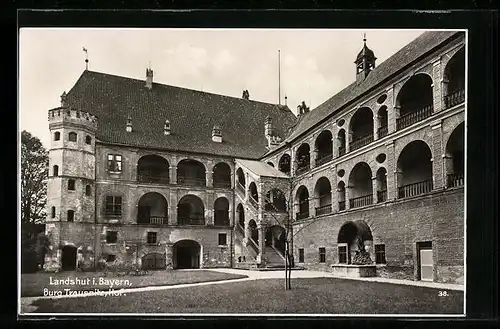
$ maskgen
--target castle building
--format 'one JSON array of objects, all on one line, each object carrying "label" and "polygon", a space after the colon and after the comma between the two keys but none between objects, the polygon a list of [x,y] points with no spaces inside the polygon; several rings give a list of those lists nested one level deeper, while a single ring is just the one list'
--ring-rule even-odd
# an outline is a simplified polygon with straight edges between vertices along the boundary
[{"label": "castle building", "polygon": [[464,266],[465,32],[435,31],[424,33],[378,66],[374,51],[364,44],[353,65],[353,83],[313,110],[302,104],[297,118],[287,106],[251,101],[246,90],[241,99],[154,83],[152,69],[147,69],[144,81],[85,70],[71,90],[61,96],[61,107],[49,110],[49,127],[51,134],[46,232],[52,242],[43,267],[49,271],[113,267],[159,269],[233,267],[245,268],[278,266],[284,263],[285,240],[290,241],[294,265],[312,269],[345,273],[355,268],[361,255],[368,255],[368,261],[378,276],[445,282],[463,283]]}]

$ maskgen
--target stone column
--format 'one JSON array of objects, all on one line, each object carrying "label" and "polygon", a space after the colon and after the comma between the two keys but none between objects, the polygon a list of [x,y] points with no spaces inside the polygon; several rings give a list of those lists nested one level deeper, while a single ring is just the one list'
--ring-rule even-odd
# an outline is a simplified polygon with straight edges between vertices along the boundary
[{"label": "stone column", "polygon": [[351,191],[351,187],[348,182],[345,187],[345,209],[348,210],[350,209],[350,199]]},{"label": "stone column", "polygon": [[232,189],[236,187],[235,182],[236,181],[235,178],[235,173],[233,170],[230,175],[231,187]]},{"label": "stone column", "polygon": [[346,154],[350,152],[350,144],[352,140],[352,132],[346,129],[346,133],[345,136],[346,140],[345,144]]},{"label": "stone column", "polygon": [[399,110],[397,114],[396,112],[395,105],[395,99],[394,90],[392,87],[387,89],[386,88],[387,98],[384,104],[387,106],[387,120],[388,130],[387,134],[390,134],[394,132],[396,127],[396,118],[398,114],[399,116]]},{"label": "stone column", "polygon": [[175,165],[170,165],[169,167],[169,171],[170,175],[169,180],[170,184],[177,184],[177,166]]},{"label": "stone column", "polygon": [[372,176],[372,194],[373,194],[372,198],[373,202],[371,203],[375,204],[378,203],[377,193],[378,191],[378,183],[376,174],[373,178]]},{"label": "stone column", "polygon": [[310,153],[310,169],[315,168],[315,162],[316,164],[315,160],[317,159],[318,153],[318,151],[315,147],[313,151],[311,155]]},{"label": "stone column", "polygon": [[214,224],[214,196],[213,192],[208,192],[206,193],[205,214],[205,225],[209,226],[213,226]]},{"label": "stone column", "polygon": [[444,188],[446,186],[444,177],[445,173],[443,160],[442,153],[443,155],[442,140],[442,129],[441,120],[431,123],[432,137],[432,150],[433,158],[431,159],[432,163],[433,189],[435,190]]},{"label": "stone column", "polygon": [[337,172],[336,168],[332,168],[333,174],[331,182],[331,206],[332,212],[338,212],[338,200],[337,181]]},{"label": "stone column", "polygon": [[296,153],[296,148],[291,148],[290,161],[290,177],[294,177],[295,175],[295,171]]},{"label": "stone column", "polygon": [[213,171],[211,169],[206,171],[206,187],[212,188],[213,186]]},{"label": "stone column", "polygon": [[378,130],[380,125],[379,124],[380,117],[379,117],[378,113],[374,113],[373,116],[373,139],[376,140],[379,138],[378,135]]},{"label": "stone column", "polygon": [[443,160],[443,169],[444,167],[443,174],[443,185],[445,188],[448,187],[448,175],[453,174],[454,174],[453,161],[453,157],[445,153],[445,154],[442,155]]},{"label": "stone column", "polygon": [[168,223],[174,225],[178,225],[178,221],[177,217],[178,211],[177,213],[178,207],[178,201],[179,203],[177,191],[171,191],[170,195],[169,208],[169,215]]},{"label": "stone column", "polygon": [[166,261],[166,269],[173,269],[173,244],[171,243],[166,243],[165,247]]},{"label": "stone column", "polygon": [[439,58],[433,62],[432,75],[433,84],[431,85],[432,89],[433,97],[433,101],[434,113],[438,113],[444,108],[443,103],[442,82],[441,84],[442,79],[441,72],[441,58]]},{"label": "stone column", "polygon": [[397,198],[397,172],[396,174],[397,166],[397,161],[395,158],[394,142],[390,141],[389,143],[385,144],[387,152],[387,156],[386,160],[387,162],[386,166],[387,178],[387,200],[393,200]]},{"label": "stone column", "polygon": [[339,157],[339,148],[340,142],[338,136],[332,136],[332,142],[333,154],[333,159],[335,159]]}]

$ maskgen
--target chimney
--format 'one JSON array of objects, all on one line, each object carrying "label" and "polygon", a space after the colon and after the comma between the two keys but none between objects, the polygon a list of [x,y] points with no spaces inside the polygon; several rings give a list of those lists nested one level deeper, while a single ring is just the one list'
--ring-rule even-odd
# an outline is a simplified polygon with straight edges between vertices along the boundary
[{"label": "chimney", "polygon": [[65,91],[64,91],[62,95],[60,96],[61,98],[61,107],[66,107],[66,99],[67,95]]},{"label": "chimney", "polygon": [[242,96],[243,99],[249,100],[249,94],[248,90],[244,90]]},{"label": "chimney", "polygon": [[132,119],[130,115],[129,115],[127,119],[126,127],[126,131],[128,132],[132,132]]},{"label": "chimney", "polygon": [[171,133],[170,121],[168,120],[166,120],[164,126],[164,135],[170,135]]},{"label": "chimney", "polygon": [[265,135],[268,142],[268,148],[271,148],[271,146],[277,145],[281,142],[281,138],[276,134],[272,121],[272,118],[268,115],[265,120]]},{"label": "chimney", "polygon": [[219,125],[214,125],[212,132],[212,141],[219,143],[223,142],[222,141],[222,133],[221,129]]},{"label": "chimney", "polygon": [[153,81],[153,70],[149,68],[147,68],[146,71],[146,82],[145,86],[149,89],[151,90],[152,89]]}]

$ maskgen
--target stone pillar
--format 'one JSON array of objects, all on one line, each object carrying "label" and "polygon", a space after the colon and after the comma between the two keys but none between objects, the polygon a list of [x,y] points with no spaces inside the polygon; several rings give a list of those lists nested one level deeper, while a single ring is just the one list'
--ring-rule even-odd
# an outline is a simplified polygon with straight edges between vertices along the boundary
[{"label": "stone pillar", "polygon": [[453,161],[453,157],[445,153],[445,154],[442,155],[443,160],[443,169],[444,167],[443,174],[443,184],[445,188],[448,187],[448,175],[453,174],[454,174]]},{"label": "stone pillar", "polygon": [[378,137],[379,122],[380,118],[378,114],[376,113],[374,113],[373,116],[373,139],[376,140],[380,137]]},{"label": "stone pillar", "polygon": [[316,164],[315,160],[317,159],[318,154],[318,150],[315,148],[312,153],[311,155],[310,153],[310,169],[315,168],[315,162]]},{"label": "stone pillar", "polygon": [[214,194],[209,192],[207,194],[206,192],[205,213],[205,225],[209,226],[213,226],[214,224]]},{"label": "stone pillar", "polygon": [[337,172],[336,168],[332,168],[333,174],[333,176],[331,182],[331,206],[332,212],[338,212],[338,200],[337,181]]},{"label": "stone pillar", "polygon": [[177,167],[176,165],[172,165],[170,166],[169,167],[169,171],[170,175],[169,180],[170,184],[177,184]]},{"label": "stone pillar", "polygon": [[166,263],[166,269],[173,269],[173,244],[171,243],[166,243],[165,247]]},{"label": "stone pillar", "polygon": [[339,157],[339,153],[340,141],[337,134],[337,136],[332,137],[333,155],[333,159],[335,159]]},{"label": "stone pillar", "polygon": [[236,180],[235,181],[235,176],[236,176],[234,171],[232,171],[230,175],[231,187],[232,188],[236,188],[235,182]]},{"label": "stone pillar", "polygon": [[377,177],[376,174],[373,178],[372,176],[372,191],[373,197],[372,195],[373,204],[376,204],[378,201],[377,195],[378,189],[378,184]]},{"label": "stone pillar", "polygon": [[350,202],[351,188],[348,183],[347,185],[346,183],[345,188],[345,210],[349,210],[350,208]]},{"label": "stone pillar", "polygon": [[296,153],[296,148],[291,148],[290,161],[290,177],[294,177],[295,175],[295,171]]},{"label": "stone pillar", "polygon": [[213,186],[213,171],[210,169],[206,171],[206,187],[212,188]]},{"label": "stone pillar", "polygon": [[174,225],[178,225],[178,221],[177,217],[178,211],[177,213],[178,207],[178,202],[179,202],[178,198],[177,191],[171,191],[170,195],[169,208],[169,215],[168,223]]},{"label": "stone pillar", "polygon": [[387,155],[386,161],[387,161],[386,167],[387,177],[387,200],[393,200],[397,198],[397,179],[396,175],[397,165],[397,160],[395,157],[394,142],[392,141],[386,144],[385,143]]},{"label": "stone pillar", "polygon": [[433,189],[435,190],[444,188],[446,184],[444,178],[445,173],[443,160],[442,153],[443,155],[442,140],[442,129],[441,120],[431,123],[432,137],[432,154],[433,158],[431,159],[432,163]]},{"label": "stone pillar", "polygon": [[433,84],[431,85],[432,89],[433,97],[433,101],[434,113],[438,113],[444,108],[443,103],[442,82],[441,84],[442,79],[441,68],[441,58],[439,58],[433,62],[432,75]]},{"label": "stone pillar", "polygon": [[314,190],[309,190],[309,197],[308,201],[309,211],[309,217],[311,217],[315,216],[315,210],[317,199],[314,193]]},{"label": "stone pillar", "polygon": [[397,131],[397,120],[400,116],[400,112],[401,108],[399,105],[395,105],[392,111],[388,111],[391,112],[392,112],[392,119],[391,116],[388,112],[388,134],[393,132]]},{"label": "stone pillar", "polygon": [[346,138],[345,144],[346,154],[350,152],[350,144],[352,140],[352,132],[346,129],[345,140]]},{"label": "stone pillar", "polygon": [[259,250],[259,254],[257,258],[258,260],[261,264],[265,264],[265,244],[264,237],[265,239],[265,234],[264,229],[265,231],[265,226],[260,223],[257,226],[259,239],[258,244]]},{"label": "stone pillar", "polygon": [[387,120],[388,130],[387,134],[390,134],[394,132],[396,127],[395,122],[396,122],[396,118],[399,113],[396,113],[395,106],[395,99],[394,90],[391,86],[391,88],[386,89],[387,97],[386,101],[384,103],[387,107]]}]

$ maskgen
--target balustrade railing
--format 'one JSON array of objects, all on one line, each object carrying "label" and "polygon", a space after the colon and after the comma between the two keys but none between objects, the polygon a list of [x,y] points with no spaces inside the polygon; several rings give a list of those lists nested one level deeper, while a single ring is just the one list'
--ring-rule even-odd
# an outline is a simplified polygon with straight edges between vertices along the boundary
[{"label": "balustrade railing", "polygon": [[371,194],[367,195],[349,199],[349,202],[350,208],[356,208],[365,206],[373,204],[373,196],[374,195]]},{"label": "balustrade railing", "polygon": [[237,190],[239,190],[244,196],[245,192],[245,187],[238,181],[236,184],[236,186]]},{"label": "balustrade railing", "polygon": [[401,117],[396,120],[397,130],[403,129],[414,124],[427,118],[431,116],[433,112],[433,104],[432,104],[425,106],[418,110],[407,114]]},{"label": "balustrade railing", "polygon": [[139,224],[143,224],[162,225],[168,225],[168,216],[151,216],[147,217],[138,217],[137,222]]},{"label": "balustrade railing", "polygon": [[188,185],[193,186],[206,186],[206,180],[201,178],[195,178],[189,177],[179,176],[177,182],[178,180],[178,184]]},{"label": "balustrade railing", "polygon": [[179,225],[205,225],[205,221],[204,217],[197,217],[199,216],[193,217],[188,217],[180,216],[182,217],[178,217],[178,221]]},{"label": "balustrade railing", "polygon": [[459,173],[457,174],[451,174],[447,175],[447,187],[451,188],[452,187],[456,187],[463,186],[464,184],[464,175],[463,173]]},{"label": "balustrade railing", "polygon": [[245,236],[245,232],[243,227],[238,223],[234,226],[236,227],[236,231],[240,233],[241,235]]},{"label": "balustrade railing", "polygon": [[342,211],[346,209],[346,205],[345,201],[339,201],[338,203],[339,211]]},{"label": "balustrade railing", "polygon": [[378,129],[378,138],[380,138],[385,137],[388,133],[388,126],[383,126]]},{"label": "balustrade railing", "polygon": [[254,208],[258,209],[259,207],[257,199],[256,201],[251,195],[249,198],[250,203],[254,206]]},{"label": "balustrade railing", "polygon": [[257,244],[253,239],[254,238],[249,237],[247,240],[248,241],[247,246],[250,246],[257,256],[259,253],[259,248]]},{"label": "balustrade railing", "polygon": [[316,216],[318,216],[328,214],[332,212],[332,208],[331,204],[330,204],[319,207],[316,207],[315,210]]},{"label": "balustrade railing", "polygon": [[306,172],[310,170],[310,164],[306,164],[308,165],[302,165],[297,167],[296,172],[297,175],[299,175]]},{"label": "balustrade railing", "polygon": [[379,190],[381,191],[377,191],[377,203],[379,203],[387,201],[387,190]]},{"label": "balustrade railing", "polygon": [[148,183],[165,184],[169,184],[169,178],[168,174],[161,174],[155,173],[148,171],[139,171],[137,175],[137,181],[139,182]]},{"label": "balustrade railing", "polygon": [[446,108],[449,108],[455,106],[464,102],[465,100],[465,91],[464,89],[460,89],[455,91],[444,97],[445,104]]},{"label": "balustrade railing", "polygon": [[231,181],[214,181],[213,184],[214,187],[217,188],[231,188]]},{"label": "balustrade railing", "polygon": [[332,160],[332,154],[326,154],[328,155],[324,155],[320,157],[319,157],[315,160],[316,166],[319,166],[328,162]]},{"label": "balustrade railing", "polygon": [[423,181],[410,184],[402,186],[398,188],[398,198],[405,198],[419,195],[431,192],[433,188],[433,185],[432,180],[425,180],[427,181]]},{"label": "balustrade railing", "polygon": [[349,144],[350,146],[350,151],[353,151],[362,147],[369,144],[369,143],[373,142],[374,139],[373,134],[371,134],[361,137],[360,137],[354,140]]}]

